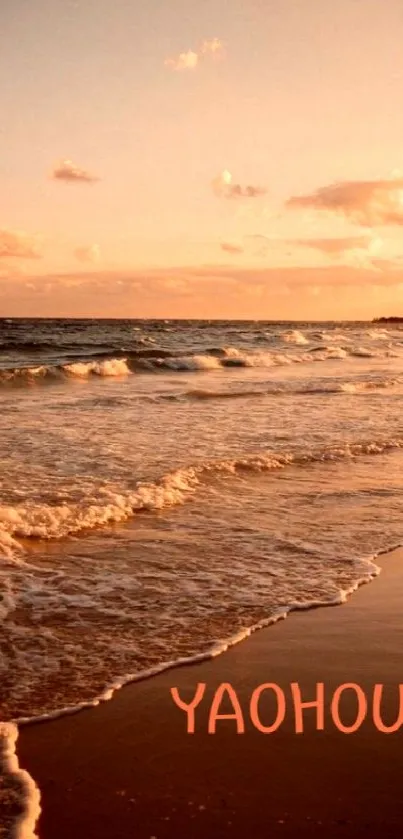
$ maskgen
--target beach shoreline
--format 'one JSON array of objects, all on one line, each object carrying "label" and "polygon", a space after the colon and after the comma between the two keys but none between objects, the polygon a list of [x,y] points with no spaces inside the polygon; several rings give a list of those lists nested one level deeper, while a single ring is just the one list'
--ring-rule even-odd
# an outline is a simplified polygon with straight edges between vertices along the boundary
[{"label": "beach shoreline", "polygon": [[[17,749],[20,766],[28,771],[40,788],[42,812],[36,829],[40,839],[66,839],[72,835],[102,839],[125,837],[168,839],[179,836],[266,836],[268,832],[275,836],[375,836],[380,829],[387,829],[389,836],[399,836],[403,807],[399,800],[399,770],[402,764],[400,730],[388,735],[377,729],[369,712],[356,731],[347,736],[333,724],[325,701],[325,727],[318,731],[316,709],[305,709],[303,734],[295,733],[295,713],[287,713],[280,727],[268,735],[257,729],[246,710],[254,690],[268,682],[287,693],[290,682],[299,683],[303,700],[315,700],[316,685],[322,682],[329,697],[344,683],[356,683],[369,698],[376,683],[383,685],[382,716],[385,725],[393,725],[398,716],[398,691],[403,630],[400,618],[400,605],[403,592],[403,549],[381,556],[382,572],[373,585],[364,585],[340,608],[323,608],[308,612],[294,612],[289,619],[257,632],[219,657],[204,662],[168,670],[150,679],[128,685],[99,707],[44,723],[21,726]],[[244,733],[239,737],[235,718],[217,720],[214,737],[207,730],[213,699],[222,684],[231,685],[244,713]],[[175,686],[182,700],[190,703],[200,682],[206,689],[195,716],[195,734],[187,734],[187,714],[174,703],[170,690]],[[346,691],[339,708],[345,724],[351,725],[357,717],[357,698],[354,691]],[[261,695],[261,719],[267,727],[274,720],[273,690]],[[235,713],[226,693],[218,713]]]}]

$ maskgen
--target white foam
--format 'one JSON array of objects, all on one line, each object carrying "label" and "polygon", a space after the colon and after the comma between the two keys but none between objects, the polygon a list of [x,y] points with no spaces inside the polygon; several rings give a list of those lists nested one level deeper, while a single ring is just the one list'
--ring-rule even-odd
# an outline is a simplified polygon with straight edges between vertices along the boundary
[{"label": "white foam", "polygon": [[240,350],[234,347],[224,347],[223,350],[223,355],[228,358],[242,358],[242,354]]},{"label": "white foam", "polygon": [[17,564],[19,563],[19,559],[16,555],[16,551],[19,552],[20,551],[20,547],[18,543],[10,534],[7,530],[3,529],[1,525],[1,512],[0,513],[0,555],[3,559],[5,558],[14,563]]},{"label": "white foam", "polygon": [[186,357],[168,358],[164,359],[163,366],[173,370],[204,370],[219,369],[221,365],[219,359],[213,356],[207,355],[196,355],[192,356]]},{"label": "white foam", "polygon": [[386,389],[391,388],[398,384],[398,380],[381,380],[377,381],[365,381],[353,383],[343,383],[339,385],[337,389],[342,392],[351,393],[363,393],[380,389]]},{"label": "white foam", "polygon": [[351,338],[347,336],[343,333],[337,332],[330,332],[326,330],[322,330],[314,333],[315,340],[317,339],[322,340],[328,342],[350,342]]},{"label": "white foam", "polygon": [[309,342],[305,335],[301,331],[297,330],[292,330],[282,333],[281,337],[283,341],[299,345],[308,344]]},{"label": "white foam", "polygon": [[104,487],[100,492],[96,503],[85,502],[85,498],[79,503],[55,505],[35,503],[24,503],[13,506],[0,506],[0,540],[15,563],[19,561],[14,552],[14,539],[32,537],[50,539],[59,538],[102,525],[125,521],[141,510],[158,510],[183,503],[196,491],[200,484],[208,475],[231,474],[243,471],[266,471],[283,469],[289,465],[301,466],[311,463],[343,459],[384,452],[403,447],[403,439],[394,439],[335,445],[329,445],[317,450],[276,453],[270,451],[220,460],[207,460],[169,473],[154,482],[139,482],[133,491],[124,490],[120,493]]},{"label": "white foam", "polygon": [[[322,352],[300,354],[257,351],[242,351],[233,347],[223,347],[220,356],[206,354],[202,354],[134,359],[131,363],[127,358],[112,358],[101,361],[79,361],[61,365],[45,365],[34,367],[20,367],[0,370],[0,385],[27,384],[38,384],[53,381],[86,380],[94,376],[106,379],[126,378],[134,374],[131,368],[138,363],[143,371],[158,371],[162,369],[176,371],[213,371],[224,368],[237,367],[267,367],[314,361],[325,361],[332,358],[345,358],[348,354],[342,347],[324,347]],[[374,354],[359,347],[352,355],[364,355],[370,357]],[[297,339],[294,343],[306,344],[310,342]],[[386,355],[392,355],[391,350]]]},{"label": "white foam", "polygon": [[[147,669],[133,673],[129,673],[115,679],[99,694],[94,699],[50,711],[39,715],[17,718],[14,723],[7,724],[16,730],[16,725],[54,720],[60,717],[77,713],[83,710],[93,708],[104,702],[111,700],[115,692],[128,684],[147,679],[173,668],[184,666],[212,659],[222,654],[232,647],[243,641],[259,630],[270,626],[285,618],[294,611],[307,610],[344,604],[350,595],[354,593],[360,586],[369,582],[381,573],[381,569],[375,562],[377,556],[394,549],[397,545],[361,561],[367,565],[368,571],[345,589],[340,589],[338,593],[332,597],[323,600],[315,599],[308,599],[300,601],[291,601],[282,606],[278,606],[274,613],[267,617],[248,627],[244,627],[229,637],[215,643],[206,650],[196,654],[166,661]],[[30,836],[24,838],[30,839]]]},{"label": "white foam", "polygon": [[79,362],[63,366],[63,370],[70,375],[80,377],[87,377],[91,374],[106,377],[118,377],[130,375],[131,372],[127,364],[127,359],[113,359],[102,360],[104,361]]},{"label": "white foam", "polygon": [[16,751],[16,745],[18,737],[18,729],[16,723],[0,723],[0,753],[5,773],[13,776],[18,782],[22,789],[23,809],[14,826],[14,833],[15,839],[39,839],[36,829],[36,825],[41,811],[40,802],[40,792],[34,780],[27,771],[20,767]]},{"label": "white foam", "polygon": [[82,502],[75,504],[50,505],[37,503],[25,503],[15,506],[0,506],[0,540],[10,551],[14,546],[12,537],[23,538],[31,537],[48,538],[57,538],[109,523],[126,521],[135,511],[149,509],[156,510],[182,503],[188,494],[193,491],[199,481],[197,475],[201,467],[190,467],[165,475],[158,482],[139,483],[134,491],[124,491],[118,494],[112,490],[104,489],[96,504]]},{"label": "white foam", "polygon": [[325,361],[335,359],[344,359],[348,356],[348,352],[343,348],[339,346],[333,347],[325,347],[321,350],[313,354],[309,354],[304,356],[304,360],[315,361]]},{"label": "white foam", "polygon": [[63,365],[42,365],[34,367],[20,367],[0,370],[0,384],[6,385],[11,384],[38,383],[49,380],[59,379],[78,378],[85,379],[93,375],[106,378],[115,377],[126,377],[132,373],[125,358],[112,358],[101,361],[80,361]]},{"label": "white foam", "polygon": [[367,331],[367,335],[373,340],[388,340],[390,336],[389,335],[388,331],[385,329],[375,329]]}]

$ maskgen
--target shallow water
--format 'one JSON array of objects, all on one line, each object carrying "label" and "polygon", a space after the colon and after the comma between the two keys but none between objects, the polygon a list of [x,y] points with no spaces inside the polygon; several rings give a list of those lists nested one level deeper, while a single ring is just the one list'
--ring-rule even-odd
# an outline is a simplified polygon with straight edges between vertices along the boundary
[{"label": "shallow water", "polygon": [[112,683],[184,657],[191,657],[215,649],[292,609],[339,602],[361,581],[370,579],[377,569],[370,558],[402,541],[403,492],[401,482],[403,435],[400,407],[403,390],[403,331],[366,324],[280,324],[248,322],[0,321],[0,619],[2,623],[0,670],[1,720],[34,716],[95,699]]}]

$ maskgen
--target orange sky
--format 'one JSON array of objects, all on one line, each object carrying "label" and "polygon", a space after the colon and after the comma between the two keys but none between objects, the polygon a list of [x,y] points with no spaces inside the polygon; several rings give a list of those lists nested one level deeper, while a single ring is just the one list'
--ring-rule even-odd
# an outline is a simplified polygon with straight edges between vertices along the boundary
[{"label": "orange sky", "polygon": [[208,0],[191,5],[183,0],[155,0],[151,5],[132,0],[34,0],[4,0],[1,15],[2,44],[0,70],[4,82],[1,135],[2,187],[0,191],[0,313],[4,315],[161,317],[368,318],[382,314],[403,314],[403,163],[402,159],[403,113],[401,106],[403,18],[402,0],[339,0],[338,5],[321,0]]}]

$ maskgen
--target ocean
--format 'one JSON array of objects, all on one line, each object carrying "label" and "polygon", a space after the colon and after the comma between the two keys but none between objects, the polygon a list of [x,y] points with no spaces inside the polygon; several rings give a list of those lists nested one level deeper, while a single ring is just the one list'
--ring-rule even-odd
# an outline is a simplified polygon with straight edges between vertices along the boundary
[{"label": "ocean", "polygon": [[287,323],[255,321],[50,320],[1,319],[0,328],[0,720],[9,721],[51,715],[108,698],[117,686],[178,662],[216,654],[293,610],[341,603],[352,591],[378,574],[376,555],[402,542],[403,390],[403,326],[362,323]]}]

